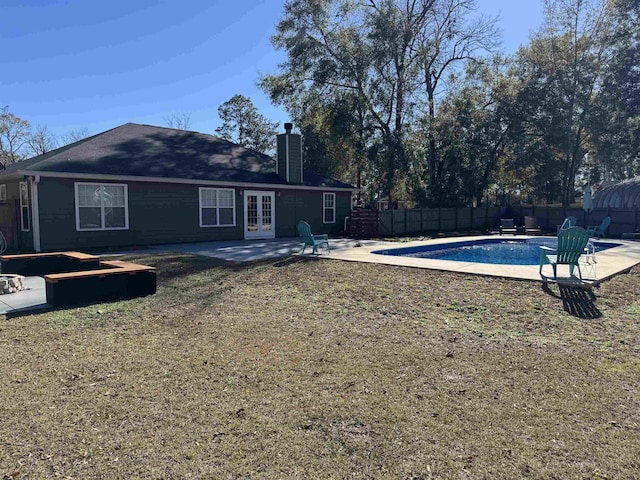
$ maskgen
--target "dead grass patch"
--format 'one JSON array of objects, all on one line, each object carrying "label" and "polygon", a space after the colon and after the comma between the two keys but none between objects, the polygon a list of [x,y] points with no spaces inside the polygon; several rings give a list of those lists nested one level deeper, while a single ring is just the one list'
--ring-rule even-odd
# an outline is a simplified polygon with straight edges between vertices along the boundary
[{"label": "dead grass patch", "polygon": [[546,293],[539,284],[379,265],[296,258],[239,266],[200,257],[163,255],[131,258],[158,268],[158,293],[153,296],[5,320],[0,325],[0,474],[12,478],[398,478],[426,479],[539,478],[636,478],[640,468],[640,329],[637,310],[640,299],[640,270],[615,277],[591,295],[552,288]]}]

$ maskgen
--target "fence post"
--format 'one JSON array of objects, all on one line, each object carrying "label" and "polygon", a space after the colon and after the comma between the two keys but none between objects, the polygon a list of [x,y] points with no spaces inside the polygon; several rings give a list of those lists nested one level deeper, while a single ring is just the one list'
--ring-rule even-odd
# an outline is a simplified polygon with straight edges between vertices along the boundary
[{"label": "fence post", "polygon": [[473,231],[474,227],[474,208],[472,205],[470,208],[470,231]]},{"label": "fence post", "polygon": [[420,230],[419,228],[420,233],[424,233],[423,216],[423,208],[421,208],[419,209],[420,213]]},{"label": "fence post", "polygon": [[456,205],[454,212],[455,210],[455,231],[457,232],[459,231],[458,216],[458,208]]},{"label": "fence post", "polygon": [[485,210],[485,214],[484,229],[487,229],[488,227],[489,209],[488,202],[486,202]]},{"label": "fence post", "polygon": [[407,210],[405,207],[404,212],[404,234],[407,235],[408,233],[408,225],[407,214]]},{"label": "fence post", "polygon": [[389,210],[391,213],[391,235],[392,237],[395,236],[395,225],[394,210]]},{"label": "fence post", "polygon": [[552,226],[549,217],[549,206],[550,205],[546,204],[546,214],[547,228],[552,228]]},{"label": "fence post", "polygon": [[440,232],[442,231],[441,218],[441,208],[442,207],[438,206],[438,231]]}]

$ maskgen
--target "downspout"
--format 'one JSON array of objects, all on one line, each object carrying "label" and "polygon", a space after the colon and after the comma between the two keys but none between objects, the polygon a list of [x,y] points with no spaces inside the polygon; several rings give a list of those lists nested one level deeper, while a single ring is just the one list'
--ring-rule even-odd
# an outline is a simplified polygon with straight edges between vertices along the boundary
[{"label": "downspout", "polygon": [[37,253],[41,251],[40,238],[39,211],[39,207],[38,186],[40,179],[40,175],[35,175],[34,177],[30,177],[31,190],[32,208],[32,222],[33,244],[34,249]]}]

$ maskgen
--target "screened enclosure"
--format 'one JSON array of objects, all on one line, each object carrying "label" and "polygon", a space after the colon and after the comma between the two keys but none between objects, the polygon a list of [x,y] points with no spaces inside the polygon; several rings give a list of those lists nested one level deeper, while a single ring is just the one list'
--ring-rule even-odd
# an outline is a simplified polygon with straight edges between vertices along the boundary
[{"label": "screened enclosure", "polygon": [[595,209],[629,209],[640,208],[640,176],[623,182],[597,191],[593,199]]}]

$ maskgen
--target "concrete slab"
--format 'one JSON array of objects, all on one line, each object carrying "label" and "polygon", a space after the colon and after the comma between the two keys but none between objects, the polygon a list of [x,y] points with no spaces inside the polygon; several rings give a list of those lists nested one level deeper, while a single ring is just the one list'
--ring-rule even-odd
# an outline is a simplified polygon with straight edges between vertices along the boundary
[{"label": "concrete slab", "polygon": [[45,282],[42,277],[25,277],[23,284],[25,288],[24,290],[10,294],[0,295],[0,314],[14,314],[46,309],[50,308],[50,305],[46,303],[46,291]]},{"label": "concrete slab", "polygon": [[[254,240],[226,241],[160,245],[151,247],[151,252],[164,253],[186,253],[212,257],[235,262],[246,262],[269,259],[275,259],[296,254],[302,251],[303,244],[299,237],[292,238],[282,238],[266,240]],[[358,245],[371,246],[377,246],[390,243],[368,240],[340,239],[330,239],[330,247],[332,251],[341,251],[354,248]],[[327,255],[324,248],[319,251],[319,255]],[[126,253],[140,253],[136,251]],[[305,251],[309,253],[309,248]]]}]

